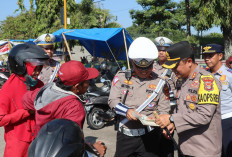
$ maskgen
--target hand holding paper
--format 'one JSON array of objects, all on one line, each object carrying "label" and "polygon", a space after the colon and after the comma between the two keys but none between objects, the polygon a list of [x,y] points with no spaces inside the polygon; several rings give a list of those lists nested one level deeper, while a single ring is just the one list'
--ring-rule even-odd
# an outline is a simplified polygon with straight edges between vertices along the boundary
[{"label": "hand holding paper", "polygon": [[145,115],[141,114],[142,116],[137,115],[134,111],[133,114],[132,112],[133,116],[140,120],[140,121],[143,125],[154,126],[159,126],[159,125],[155,123],[156,122]]}]

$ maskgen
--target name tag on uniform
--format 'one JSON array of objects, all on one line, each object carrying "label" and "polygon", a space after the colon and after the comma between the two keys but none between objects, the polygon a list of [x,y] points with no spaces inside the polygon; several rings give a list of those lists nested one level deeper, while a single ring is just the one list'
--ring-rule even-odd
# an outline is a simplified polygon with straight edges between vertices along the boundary
[{"label": "name tag on uniform", "polygon": [[146,89],[146,92],[149,93],[153,93],[153,90]]},{"label": "name tag on uniform", "polygon": [[133,89],[133,86],[125,85],[127,84],[122,84],[121,87],[124,87],[129,89]]},{"label": "name tag on uniform", "polygon": [[197,94],[197,91],[193,89],[188,89],[189,92],[195,94]]}]

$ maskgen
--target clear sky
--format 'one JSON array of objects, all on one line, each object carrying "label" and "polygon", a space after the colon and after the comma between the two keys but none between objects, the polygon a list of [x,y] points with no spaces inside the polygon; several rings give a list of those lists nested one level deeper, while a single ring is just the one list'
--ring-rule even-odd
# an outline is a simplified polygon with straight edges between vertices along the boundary
[{"label": "clear sky", "polygon": [[[141,10],[142,8],[141,6],[137,4],[136,0],[94,0],[95,3],[97,7],[99,7],[103,9],[108,9],[112,15],[117,16],[117,22],[121,24],[124,28],[126,28],[132,25],[132,20],[130,17],[129,10],[133,9],[137,10]],[[17,15],[19,13],[14,13],[14,11],[18,8],[17,1],[18,0],[4,0],[5,1],[1,3],[0,8],[0,21],[1,21],[5,20],[7,16]],[[213,32],[221,33],[220,29],[218,28],[212,28],[211,30],[203,32],[203,35],[206,34]],[[29,0],[24,0],[26,8],[29,8]],[[78,3],[82,0],[76,0],[77,4]],[[193,34],[196,33],[193,29],[192,32]],[[180,1],[178,0],[173,0],[176,1]]]}]

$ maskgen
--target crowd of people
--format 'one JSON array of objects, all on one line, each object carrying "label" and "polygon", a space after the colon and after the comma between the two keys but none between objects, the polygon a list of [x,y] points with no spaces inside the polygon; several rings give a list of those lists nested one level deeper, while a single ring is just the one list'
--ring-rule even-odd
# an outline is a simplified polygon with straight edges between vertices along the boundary
[{"label": "crowd of people", "polygon": [[[204,48],[203,54],[204,60],[209,70],[202,69],[195,61],[194,54],[190,44],[186,41],[175,43],[165,37],[157,37],[152,41],[145,37],[139,37],[132,42],[129,48],[128,53],[132,66],[132,70],[121,70],[114,76],[108,101],[109,105],[117,114],[117,133],[115,154],[110,155],[117,157],[174,157],[174,144],[179,151],[179,156],[192,157],[232,157],[232,151],[232,72],[230,65],[232,61],[231,56],[224,66],[222,62],[223,54],[223,46],[216,44],[207,44]],[[8,61],[12,73],[0,91],[0,126],[4,127],[4,138],[6,143],[4,157],[31,157],[42,156],[78,157],[105,156],[107,147],[101,140],[92,145],[85,143],[82,130],[85,118],[85,111],[80,96],[86,92],[89,86],[89,80],[98,77],[99,73],[96,68],[86,68],[81,62],[72,60],[61,64],[53,59],[55,35],[50,34],[43,34],[34,41],[36,45],[26,44],[19,44],[12,48],[9,54]],[[143,116],[147,116],[146,120],[156,124],[155,126],[145,125],[140,121]],[[173,138],[174,130],[178,136],[178,146]]]}]

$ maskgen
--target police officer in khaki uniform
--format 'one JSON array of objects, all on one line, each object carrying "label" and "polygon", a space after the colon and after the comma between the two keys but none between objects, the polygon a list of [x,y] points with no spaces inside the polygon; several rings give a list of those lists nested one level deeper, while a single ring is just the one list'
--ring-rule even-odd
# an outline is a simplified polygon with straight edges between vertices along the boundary
[{"label": "police officer in khaki uniform", "polygon": [[45,84],[52,82],[53,82],[60,67],[60,63],[52,58],[54,53],[54,45],[53,45],[55,40],[55,36],[47,33],[40,36],[35,40],[34,39],[34,43],[43,48],[50,58],[48,63],[49,64],[44,66],[39,76],[39,79]]},{"label": "police officer in khaki uniform", "polygon": [[[173,93],[176,93],[176,80],[177,82],[176,75],[169,69],[167,69],[162,66],[165,62],[167,59],[166,49],[172,45],[173,45],[173,43],[169,38],[163,37],[162,36],[154,39],[154,42],[157,47],[158,51],[158,60],[154,62],[153,67],[153,71],[159,75],[161,78],[161,76],[165,71],[166,70],[170,70],[170,72],[171,72],[169,77],[166,77],[166,83],[165,87],[164,87],[167,94],[167,99],[170,100],[171,110],[172,113],[174,108],[175,108],[176,102],[174,95],[176,95]],[[168,148],[170,153],[168,156],[170,157],[174,156],[174,150],[172,141],[163,137],[160,144],[162,144],[166,146],[164,147],[167,151]]]},{"label": "police officer in khaki uniform", "polygon": [[160,115],[156,120],[156,123],[160,125],[163,128],[167,127],[171,132],[176,128],[177,133],[179,137],[179,144],[182,151],[186,156],[203,157],[221,157],[222,139],[221,121],[220,108],[220,96],[221,86],[218,80],[214,78],[212,74],[202,69],[195,63],[192,49],[187,41],[182,41],[171,46],[166,50],[169,55],[167,60],[163,66],[166,68],[171,68],[175,74],[179,77],[183,78],[184,81],[180,89],[177,93],[177,109],[175,113],[171,115],[167,114]]},{"label": "police officer in khaki uniform", "polygon": [[173,42],[169,39],[165,37],[158,37],[154,39],[154,42],[157,47],[158,51],[158,59],[155,63],[154,61],[153,67],[153,71],[157,73],[159,75],[160,75],[167,69],[162,66],[165,62],[167,60],[166,49],[172,45],[173,45]]},{"label": "police officer in khaki uniform", "polygon": [[[167,59],[166,49],[172,45],[173,45],[173,42],[169,39],[165,37],[158,37],[154,39],[154,42],[157,47],[158,51],[158,60],[154,62],[153,67],[153,71],[159,75],[160,77],[167,69],[162,66],[164,64]],[[177,79],[175,74],[171,72],[170,77],[166,77],[166,89],[169,93],[167,94],[169,95],[168,100],[171,97],[170,105],[176,105],[176,103],[173,96],[174,96],[174,93],[176,93],[176,85]]]},{"label": "police officer in khaki uniform", "polygon": [[[129,121],[122,126],[119,125],[119,128],[117,134],[117,138],[116,151],[115,156],[118,157],[139,156],[144,157],[156,157],[160,156],[160,146],[159,144],[161,136],[161,129],[158,127],[152,128],[144,125],[136,118],[135,114],[140,115],[140,113],[145,115],[153,117],[152,112],[157,109],[160,114],[169,114],[170,108],[169,101],[165,98],[165,94],[162,88],[158,93],[157,97],[154,99],[139,113],[135,111],[144,101],[148,99],[156,88],[159,83],[160,79],[156,73],[152,72],[154,59],[156,59],[158,55],[157,49],[153,42],[149,39],[144,37],[140,37],[133,41],[133,42],[130,46],[128,54],[132,62],[133,67],[132,78],[128,81],[125,76],[125,71],[119,71],[115,76],[113,80],[110,94],[109,99],[109,103],[110,107],[115,109],[116,113],[121,116],[120,121],[122,122],[123,119],[127,118]],[[123,99],[126,93],[127,93],[127,96],[124,104],[122,104]],[[128,94],[126,91],[129,90]]]}]

